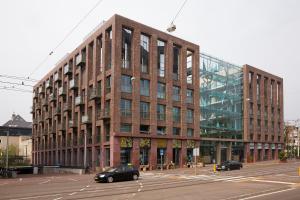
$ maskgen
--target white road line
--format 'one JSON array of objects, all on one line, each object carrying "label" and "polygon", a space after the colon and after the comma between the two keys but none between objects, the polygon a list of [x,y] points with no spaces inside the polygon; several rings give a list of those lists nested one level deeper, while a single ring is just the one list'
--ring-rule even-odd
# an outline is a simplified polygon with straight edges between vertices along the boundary
[{"label": "white road line", "polygon": [[77,194],[77,192],[73,192],[73,193],[68,194],[71,196]]},{"label": "white road line", "polygon": [[1,184],[0,185],[1,186],[9,184],[7,183],[3,183]]},{"label": "white road line", "polygon": [[80,191],[84,191],[85,189],[86,188],[82,188],[81,190],[80,188]]},{"label": "white road line", "polygon": [[88,188],[91,186],[89,185],[85,186]]},{"label": "white road line", "polygon": [[35,196],[29,197],[17,198],[9,199],[12,200],[22,200],[31,199],[35,199],[39,198],[40,200],[40,198],[49,197],[53,197],[61,195],[62,194],[53,194],[51,195],[47,195]]},{"label": "white road line", "polygon": [[266,193],[258,195],[253,196],[240,199],[238,200],[244,200],[251,199],[264,196],[275,194],[288,191],[294,190],[296,188],[288,188],[290,189],[286,189],[273,192]]},{"label": "white road line", "polygon": [[38,183],[40,184],[44,184],[50,182],[52,180],[47,180],[43,182]]},{"label": "white road line", "polygon": [[138,189],[138,192],[142,191],[140,190],[142,189]]},{"label": "white road line", "polygon": [[59,200],[63,198],[64,197],[60,197],[53,199],[54,200]]},{"label": "white road line", "polygon": [[77,179],[69,178],[69,180],[74,181],[79,181]]},{"label": "white road line", "polygon": [[294,185],[297,183],[289,182],[275,181],[267,180],[263,180],[253,179],[252,181],[259,182],[272,183],[285,184],[290,185]]}]

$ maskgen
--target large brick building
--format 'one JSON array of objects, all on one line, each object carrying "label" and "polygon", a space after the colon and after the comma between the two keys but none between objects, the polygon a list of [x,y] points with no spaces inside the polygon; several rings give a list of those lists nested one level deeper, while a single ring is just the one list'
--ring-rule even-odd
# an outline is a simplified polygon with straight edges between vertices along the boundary
[{"label": "large brick building", "polygon": [[[152,168],[157,168],[161,162],[168,163],[172,162],[181,167],[193,157],[193,148],[201,146],[202,138],[200,128],[200,78],[201,74],[199,46],[115,14],[97,30],[93,33],[77,48],[65,58],[34,87],[33,108],[33,164],[51,165],[58,164],[69,166],[89,166],[93,168],[117,165],[121,163],[132,163],[136,165],[148,165]],[[218,143],[217,160],[220,160],[223,141],[229,143],[226,157],[230,157],[232,143],[239,142],[243,148],[242,153],[251,155],[252,142],[265,142],[264,134],[252,134],[250,127],[245,126],[244,134],[239,137],[224,138],[203,137],[203,141],[214,141]],[[251,67],[244,66],[245,73],[252,70],[255,75],[260,72],[262,80],[266,73]],[[257,108],[257,102],[255,98],[249,101],[254,104],[253,109]],[[270,80],[283,81],[272,75]],[[239,129],[243,130],[242,122],[246,122],[246,117],[241,122]],[[273,141],[275,143],[281,134],[281,131]],[[242,91],[239,98],[244,99]],[[247,110],[248,101],[244,100]],[[268,126],[271,127],[271,115]],[[243,106],[242,100],[237,104]],[[257,153],[257,146],[253,155]],[[270,106],[268,112],[272,112]],[[271,136],[268,141],[272,141]]]}]

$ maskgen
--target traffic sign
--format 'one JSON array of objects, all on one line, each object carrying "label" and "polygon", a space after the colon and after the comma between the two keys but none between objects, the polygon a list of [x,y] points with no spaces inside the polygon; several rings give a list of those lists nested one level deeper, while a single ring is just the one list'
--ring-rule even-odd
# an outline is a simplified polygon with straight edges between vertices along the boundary
[{"label": "traffic sign", "polygon": [[163,156],[164,154],[164,150],[162,149],[160,149],[160,156]]}]

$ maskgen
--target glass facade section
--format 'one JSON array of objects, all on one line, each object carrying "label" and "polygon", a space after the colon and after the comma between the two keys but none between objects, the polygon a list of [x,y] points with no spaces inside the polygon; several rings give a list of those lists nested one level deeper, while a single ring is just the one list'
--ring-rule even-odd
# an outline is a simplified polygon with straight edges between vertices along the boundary
[{"label": "glass facade section", "polygon": [[124,28],[122,28],[122,68],[126,68],[126,69],[130,68],[131,60],[131,48],[132,32],[131,30]]},{"label": "glass facade section", "polygon": [[176,86],[173,86],[173,93],[172,97],[173,101],[180,101],[180,88]]},{"label": "glass facade section", "polygon": [[144,73],[149,73],[149,37],[145,35],[141,35],[140,42],[140,56],[141,72]]},{"label": "glass facade section", "polygon": [[131,100],[123,99],[121,99],[120,104],[121,115],[124,117],[131,117],[132,107]]},{"label": "glass facade section", "polygon": [[157,86],[157,98],[164,99],[165,99],[166,95],[166,85],[163,83],[158,83]]},{"label": "glass facade section", "polygon": [[145,79],[141,79],[140,82],[140,94],[144,96],[149,96],[150,94],[150,81]]},{"label": "glass facade section", "polygon": [[243,95],[242,91],[243,79],[243,72],[241,67],[228,63],[224,61],[205,54],[200,54],[200,114],[201,112],[200,123],[201,137],[218,138],[242,139],[243,121],[242,105]]},{"label": "glass facade section", "polygon": [[124,92],[131,93],[132,91],[131,76],[123,75],[121,77],[121,91]]},{"label": "glass facade section", "polygon": [[165,42],[158,40],[157,43],[157,59],[158,63],[157,64],[158,76],[160,77],[164,77],[165,75]]}]

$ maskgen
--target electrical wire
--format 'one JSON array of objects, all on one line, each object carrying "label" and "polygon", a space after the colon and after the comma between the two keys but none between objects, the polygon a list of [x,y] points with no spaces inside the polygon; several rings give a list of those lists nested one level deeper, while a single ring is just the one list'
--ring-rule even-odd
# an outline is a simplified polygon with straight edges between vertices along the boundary
[{"label": "electrical wire", "polygon": [[21,83],[12,82],[6,81],[1,81],[0,79],[0,83],[4,83],[14,85],[25,86],[29,87],[33,87],[33,85],[28,85],[23,82]]},{"label": "electrical wire", "polygon": [[171,24],[173,24],[175,20],[178,16],[179,14],[182,10],[187,1],[188,0],[185,0],[179,10],[176,14],[172,21],[171,20]]},{"label": "electrical wire", "polygon": [[14,79],[22,81],[35,82],[39,81],[38,80],[24,77],[13,76],[4,74],[0,74],[0,77],[11,79]]},{"label": "electrical wire", "polygon": [[105,0],[100,0],[87,12],[88,13],[84,15],[79,21],[65,36],[49,53],[37,66],[28,76],[29,79],[48,59],[62,44],[76,29],[98,6],[98,5],[104,1]]},{"label": "electrical wire", "polygon": [[0,90],[4,90],[15,91],[21,92],[32,93],[32,91],[18,88],[13,88],[4,86],[0,86]]}]

